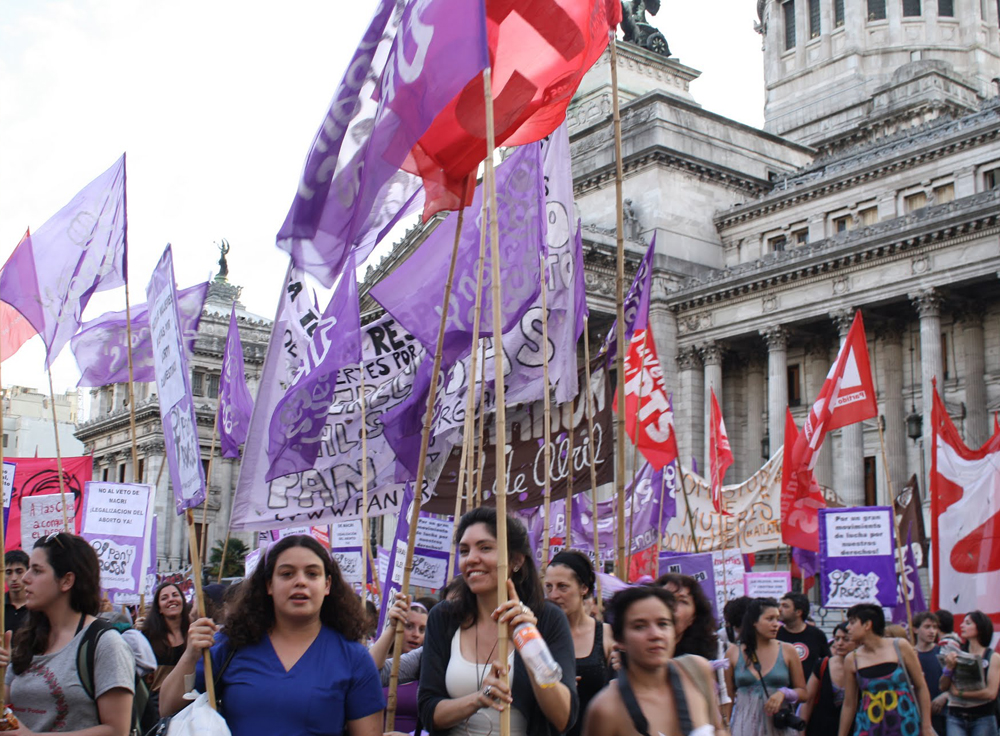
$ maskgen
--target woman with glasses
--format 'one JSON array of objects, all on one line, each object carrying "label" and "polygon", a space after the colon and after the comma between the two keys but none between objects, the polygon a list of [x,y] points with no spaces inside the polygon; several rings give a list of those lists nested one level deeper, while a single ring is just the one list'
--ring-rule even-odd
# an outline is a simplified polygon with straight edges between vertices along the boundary
[{"label": "woman with glasses", "polygon": [[[510,708],[510,736],[553,736],[567,732],[576,719],[577,705],[574,646],[565,615],[554,604],[545,602],[524,525],[512,517],[507,517],[508,561],[508,602],[498,607],[498,571],[497,514],[495,508],[480,507],[463,515],[457,529],[459,566],[462,577],[448,599],[434,607],[429,616],[421,668],[418,700],[422,725],[434,735],[473,736],[499,735],[499,712]],[[539,684],[509,640],[507,661],[498,660],[498,619],[507,623],[509,637],[520,623],[535,624],[562,671],[561,680],[545,688]]]},{"label": "woman with glasses", "polygon": [[195,674],[195,688],[205,691],[202,651],[211,647],[212,667],[216,677],[216,693],[232,736],[296,736],[307,733],[334,736],[379,736],[382,732],[383,695],[374,663],[361,642],[366,624],[362,606],[326,549],[310,536],[296,535],[284,538],[269,548],[255,571],[241,586],[241,596],[221,633],[211,619],[200,618],[191,625],[184,654],[160,690],[160,711],[165,717],[185,707],[185,676]]},{"label": "woman with glasses", "polygon": [[6,700],[23,728],[16,733],[54,732],[69,733],[86,732],[87,736],[127,736],[131,727],[135,672],[133,656],[128,645],[116,631],[102,631],[94,650],[93,697],[83,688],[78,671],[77,656],[80,646],[99,613],[101,600],[100,569],[97,555],[89,543],[80,537],[65,533],[57,533],[36,541],[24,579],[29,620],[14,638],[12,651],[9,631],[0,652],[0,666],[8,666],[6,678]]}]

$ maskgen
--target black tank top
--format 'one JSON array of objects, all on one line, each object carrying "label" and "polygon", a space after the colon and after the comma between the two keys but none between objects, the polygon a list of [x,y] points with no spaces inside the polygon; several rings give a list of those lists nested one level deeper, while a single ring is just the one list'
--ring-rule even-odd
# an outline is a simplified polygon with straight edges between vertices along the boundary
[{"label": "black tank top", "polygon": [[579,736],[582,732],[583,715],[590,700],[608,684],[608,669],[604,654],[603,639],[603,624],[595,620],[595,630],[593,646],[591,651],[586,657],[576,659],[576,672],[579,679],[577,686],[579,702],[579,711],[577,720],[573,727],[567,732],[566,736]]}]

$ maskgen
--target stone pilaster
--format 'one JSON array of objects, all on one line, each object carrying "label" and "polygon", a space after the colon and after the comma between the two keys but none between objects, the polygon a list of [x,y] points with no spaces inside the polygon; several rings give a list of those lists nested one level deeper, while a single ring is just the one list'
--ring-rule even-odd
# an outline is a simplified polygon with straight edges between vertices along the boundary
[{"label": "stone pilaster", "polygon": [[971,307],[962,312],[960,319],[963,343],[964,365],[965,401],[967,409],[967,416],[965,422],[965,440],[968,446],[975,448],[982,446],[990,437],[990,427],[985,378],[985,348],[983,322],[983,314],[981,310]]},{"label": "stone pilaster", "polygon": [[[930,473],[932,448],[930,438],[932,424],[931,417],[933,402],[933,379],[938,380],[939,390],[943,397],[943,388],[940,384],[943,376],[943,364],[941,348],[941,296],[933,287],[910,294],[910,299],[920,319],[920,347],[921,397],[923,421],[923,436],[924,468],[926,472]],[[928,477],[924,476],[922,488],[928,488]]]},{"label": "stone pilaster", "polygon": [[704,443],[703,466],[708,473],[710,458],[711,430],[711,394],[714,390],[720,409],[723,405],[722,382],[722,368],[724,349],[718,344],[713,341],[703,346],[700,350],[704,371],[704,427]]},{"label": "stone pilaster", "polygon": [[690,459],[696,452],[700,452],[704,445],[704,379],[700,357],[695,347],[679,349],[677,360],[679,372],[678,380],[679,392],[674,398],[675,416],[677,427],[678,448],[683,465],[690,468]]},{"label": "stone pilaster", "polygon": [[[844,426],[840,431],[841,437],[840,457],[834,461],[834,478],[835,488],[847,506],[865,506],[864,451],[863,428],[862,422]],[[855,315],[855,309],[848,308],[832,312],[830,316],[836,325],[840,338],[840,345],[844,345]]]},{"label": "stone pilaster", "polygon": [[783,443],[784,436],[785,416],[788,404],[787,381],[787,332],[779,324],[760,331],[768,347],[768,428],[769,440],[772,451]]},{"label": "stone pilaster", "polygon": [[[878,345],[881,355],[878,362],[883,373],[881,413],[885,418],[884,432],[889,473],[894,493],[898,493],[907,482],[906,439],[905,417],[907,412],[903,392],[903,368],[904,364],[903,351],[903,325],[898,322],[890,322],[882,325],[877,331]],[[884,495],[879,498],[879,503],[886,503],[890,500]],[[879,477],[879,485],[883,486],[883,478]]]}]

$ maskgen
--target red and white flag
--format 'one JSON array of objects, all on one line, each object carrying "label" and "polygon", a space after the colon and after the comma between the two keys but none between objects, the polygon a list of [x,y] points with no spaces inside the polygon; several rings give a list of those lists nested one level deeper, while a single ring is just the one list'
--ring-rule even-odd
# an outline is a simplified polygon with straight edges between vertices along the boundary
[{"label": "red and white flag", "polygon": [[782,483],[782,539],[787,544],[813,551],[819,551],[818,530],[818,509],[825,507],[825,501],[812,473],[827,432],[877,416],[877,406],[863,321],[858,310],[846,338],[800,433],[789,415],[786,424],[784,467]]},{"label": "red and white flag", "polygon": [[972,450],[966,446],[938,394],[935,383],[932,413],[932,452],[930,480],[933,577],[932,606],[936,609],[943,607],[959,614],[979,609],[990,616],[995,625],[1000,625],[1000,526],[1000,428],[980,449]]},{"label": "red and white flag", "polygon": [[716,512],[729,516],[722,506],[722,485],[726,471],[733,462],[733,456],[728,436],[714,389],[711,389],[710,463],[710,484],[712,501]]},{"label": "red and white flag", "polygon": [[[652,332],[646,327],[634,331],[624,358],[625,390],[625,425],[628,436],[655,470],[659,470],[676,459],[678,454],[674,428],[672,407],[666,390]],[[618,398],[617,392],[614,401],[614,409],[617,413]]]}]

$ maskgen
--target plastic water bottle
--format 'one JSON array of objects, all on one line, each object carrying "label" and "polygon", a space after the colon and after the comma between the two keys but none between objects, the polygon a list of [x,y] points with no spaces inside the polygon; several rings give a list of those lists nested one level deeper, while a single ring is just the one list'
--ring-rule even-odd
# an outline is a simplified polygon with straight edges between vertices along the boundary
[{"label": "plastic water bottle", "polygon": [[536,682],[542,687],[550,687],[561,681],[562,673],[561,667],[555,660],[536,626],[529,623],[522,623],[515,628],[513,638],[515,646],[526,666],[532,673]]}]

